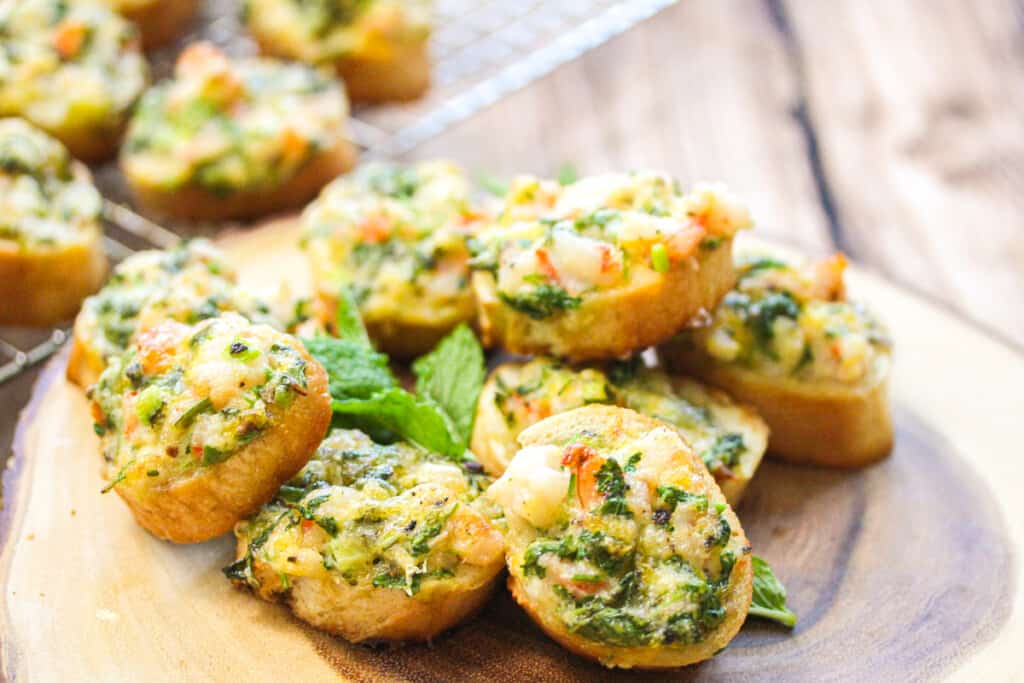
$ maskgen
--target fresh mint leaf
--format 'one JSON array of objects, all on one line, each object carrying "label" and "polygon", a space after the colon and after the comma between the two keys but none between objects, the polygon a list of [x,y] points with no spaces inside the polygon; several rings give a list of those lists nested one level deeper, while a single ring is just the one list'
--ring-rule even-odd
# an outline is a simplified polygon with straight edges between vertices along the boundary
[{"label": "fresh mint leaf", "polygon": [[368,398],[339,400],[331,402],[335,414],[361,418],[371,430],[384,430],[394,433],[423,447],[459,460],[463,457],[466,448],[452,435],[447,418],[433,402],[419,398],[399,388],[391,388],[377,393]]},{"label": "fresh mint leaf", "polygon": [[797,617],[786,605],[787,592],[782,583],[777,579],[769,565],[761,558],[756,555],[752,557],[754,574],[753,581],[753,598],[749,614],[755,616],[775,621],[790,628],[794,627],[797,621]]},{"label": "fresh mint leaf", "polygon": [[483,385],[486,373],[484,354],[481,345],[468,325],[462,324],[446,337],[428,354],[417,359],[412,368],[417,378],[417,392],[419,396],[434,402],[441,408],[449,419],[462,446],[468,446],[474,422],[477,401]]},{"label": "fresh mint leaf", "polygon": [[302,340],[311,356],[324,367],[328,374],[330,395],[336,400],[355,399],[366,399],[378,392],[396,387],[398,383],[388,366],[388,357],[359,342],[325,336],[319,336]]},{"label": "fresh mint leaf", "polygon": [[337,336],[342,339],[368,348],[372,347],[367,331],[362,321],[357,302],[350,287],[344,285],[339,293],[336,317]]}]

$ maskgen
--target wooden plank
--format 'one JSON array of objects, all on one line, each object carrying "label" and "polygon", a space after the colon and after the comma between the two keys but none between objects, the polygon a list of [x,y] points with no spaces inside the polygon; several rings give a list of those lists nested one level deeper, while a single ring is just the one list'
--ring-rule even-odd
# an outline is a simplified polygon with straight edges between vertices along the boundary
[{"label": "wooden plank", "polygon": [[588,173],[641,167],[662,168],[687,181],[721,179],[749,202],[762,233],[792,241],[818,252],[831,247],[805,152],[805,140],[793,113],[799,97],[782,40],[773,27],[767,7],[744,0],[688,0],[669,9],[416,150],[415,157],[448,156],[472,168],[504,178],[523,172],[553,175],[565,161]]},{"label": "wooden plank", "polygon": [[[957,670],[966,680],[1003,680],[1016,665],[1023,628],[1024,567],[1012,559],[1024,549],[1024,513],[1019,492],[1024,483],[1024,459],[1002,457],[1019,429],[1024,364],[1019,355],[897,289],[854,269],[850,285],[892,322],[896,348],[916,351],[898,356],[893,382],[898,440],[892,458],[860,472],[845,472],[765,463],[738,512],[757,553],[769,558],[790,590],[790,603],[802,618],[793,634],[761,622],[750,622],[725,652],[699,667],[657,674],[648,680],[921,680]],[[21,428],[14,467],[3,478],[11,499],[0,515],[0,680],[332,680],[636,680],[640,675],[609,672],[565,652],[538,630],[502,589],[477,618],[426,645],[375,651],[320,634],[291,618],[286,610],[232,588],[218,570],[234,558],[229,537],[187,547],[161,542],[139,528],[117,496],[100,494],[98,445],[85,396],[63,379],[63,356],[49,366]],[[272,285],[292,276],[300,259],[294,225],[279,223],[265,229],[236,234],[222,243],[247,281]],[[995,400],[964,402],[960,397],[983,390]],[[957,351],[971,362],[949,364]]]},{"label": "wooden plank", "polygon": [[1010,0],[963,2],[959,0],[783,0],[781,17],[788,22],[805,80],[811,122],[818,139],[825,178],[836,200],[836,226],[855,257],[881,269],[890,277],[945,300],[970,317],[1008,333],[1017,343],[1024,343],[1024,233],[1020,222],[1024,205],[1024,141],[1019,132],[1024,107],[1024,53],[1021,49],[1020,5]]}]

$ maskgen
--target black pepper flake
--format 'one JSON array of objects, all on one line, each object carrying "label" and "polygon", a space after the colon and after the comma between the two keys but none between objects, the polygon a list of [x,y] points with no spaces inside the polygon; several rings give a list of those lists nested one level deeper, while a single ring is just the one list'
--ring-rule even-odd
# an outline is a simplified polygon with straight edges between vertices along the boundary
[{"label": "black pepper flake", "polygon": [[239,341],[234,341],[230,346],[230,353],[233,355],[237,355],[245,352],[249,349],[245,344]]},{"label": "black pepper flake", "polygon": [[410,532],[414,530],[417,524],[417,520],[413,520],[403,528],[406,532]]},{"label": "black pepper flake", "polygon": [[671,517],[671,512],[666,509],[658,509],[654,511],[652,518],[655,524],[662,526],[666,525]]},{"label": "black pepper flake", "polygon": [[464,461],[464,467],[467,471],[471,473],[478,474],[483,472],[483,467],[479,462],[473,461]]}]

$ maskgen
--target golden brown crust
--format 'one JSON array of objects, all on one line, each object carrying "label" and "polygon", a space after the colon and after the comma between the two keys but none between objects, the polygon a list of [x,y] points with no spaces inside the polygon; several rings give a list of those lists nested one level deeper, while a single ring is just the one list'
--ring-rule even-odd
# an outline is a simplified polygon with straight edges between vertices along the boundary
[{"label": "golden brown crust", "polygon": [[109,160],[115,156],[127,126],[126,113],[120,120],[116,120],[110,125],[99,127],[79,128],[56,130],[47,130],[50,134],[59,139],[68,149],[72,157],[84,163],[94,164]]},{"label": "golden brown crust", "polygon": [[202,187],[191,185],[168,191],[139,184],[127,173],[126,178],[139,203],[157,213],[183,219],[210,221],[253,218],[300,207],[313,198],[326,183],[354,166],[357,159],[357,152],[351,142],[340,138],[333,147],[318,153],[292,178],[276,189],[243,191],[224,196]]},{"label": "golden brown crust", "polygon": [[[345,84],[346,91],[351,101],[373,103],[389,101],[406,101],[418,98],[429,88],[431,79],[431,66],[427,41],[418,41],[395,47],[390,59],[339,58],[333,65]],[[257,43],[264,54],[290,59],[297,58],[293,51],[279,46],[272,36],[264,35],[254,27],[250,27]]]},{"label": "golden brown crust", "polygon": [[382,590],[361,586],[354,587],[328,579],[323,580],[303,578],[294,581],[287,600],[296,616],[317,628],[340,636],[353,643],[428,641],[473,615],[486,603],[497,583],[500,572],[500,564],[482,583],[459,590],[441,590],[426,598],[420,595],[410,597],[400,590]]},{"label": "golden brown crust", "polygon": [[139,29],[144,49],[151,50],[166,45],[183,33],[196,14],[198,4],[196,0],[160,0],[135,9],[127,8],[119,12],[134,23]]},{"label": "golden brown crust", "polygon": [[769,454],[788,462],[843,468],[863,467],[887,456],[892,449],[893,433],[888,394],[889,360],[884,357],[869,379],[857,385],[849,386],[831,383],[811,383],[763,376],[746,369],[717,363],[704,355],[676,344],[670,344],[659,349],[659,353],[673,370],[691,375],[720,388],[739,400],[753,405],[770,426]]},{"label": "golden brown crust", "polygon": [[[0,300],[4,301],[0,309],[0,324],[35,326],[50,326],[72,318],[77,312],[83,299],[100,288],[107,273],[108,263],[103,247],[101,232],[98,227],[89,233],[85,241],[74,245],[23,249],[0,239]],[[80,164],[76,164],[74,170],[76,176],[89,178],[89,171]]]},{"label": "golden brown crust", "polygon": [[90,342],[85,332],[81,329],[83,321],[79,318],[75,321],[66,373],[68,380],[85,389],[96,383],[105,367],[105,363],[102,355]]},{"label": "golden brown crust", "polygon": [[544,320],[534,320],[504,304],[499,298],[494,277],[491,273],[478,271],[473,274],[473,284],[477,298],[480,328],[485,345],[498,345],[516,354],[550,354],[566,358],[574,362],[623,357],[637,350],[663,342],[684,327],[687,322],[704,311],[711,310],[736,282],[732,259],[732,239],[727,239],[717,248],[670,270],[664,278],[653,278],[647,283],[588,296],[578,309],[564,311]]},{"label": "golden brown crust", "polygon": [[307,462],[325,436],[331,419],[330,401],[325,370],[302,349],[301,353],[309,370],[307,395],[296,398],[278,425],[222,463],[197,470],[187,479],[172,480],[165,488],[150,491],[145,480],[131,486],[127,480],[114,487],[131,510],[138,523],[156,536],[178,543],[192,543],[205,541],[230,531],[237,522],[253,513],[276,494],[282,484],[297,473]]},{"label": "golden brown crust", "polygon": [[[745,552],[737,560],[730,575],[730,587],[723,605],[727,613],[723,621],[705,641],[680,647],[615,647],[588,640],[568,632],[556,617],[538,608],[513,574],[509,576],[508,587],[517,602],[549,636],[571,651],[610,667],[650,669],[674,668],[709,659],[728,644],[735,636],[745,621],[752,600],[753,572],[751,553]],[[662,422],[628,409],[601,405],[591,405],[548,418],[524,431],[518,439],[523,447],[563,442],[582,431],[591,430],[604,435],[632,431],[638,427],[649,429],[664,426]],[[679,453],[688,458],[687,466],[699,489],[713,503],[725,502],[723,494],[701,460],[689,450],[680,436],[678,440]],[[730,506],[723,513],[740,545],[749,548],[749,543],[738,518]]]}]

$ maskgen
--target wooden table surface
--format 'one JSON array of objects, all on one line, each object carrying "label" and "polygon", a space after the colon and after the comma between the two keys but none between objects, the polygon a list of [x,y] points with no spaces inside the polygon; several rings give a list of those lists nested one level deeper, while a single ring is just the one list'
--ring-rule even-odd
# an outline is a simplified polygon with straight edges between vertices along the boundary
[{"label": "wooden table surface", "polygon": [[1020,348],[1024,347],[1024,197],[1024,137],[1020,130],[1024,99],[1024,44],[1019,3],[1003,0],[685,0],[415,151],[413,157],[447,156],[500,178],[522,171],[551,174],[568,161],[582,173],[641,167],[665,168],[684,180],[723,180],[751,203],[760,235],[787,240],[815,252],[838,249],[893,281],[940,302]]}]

